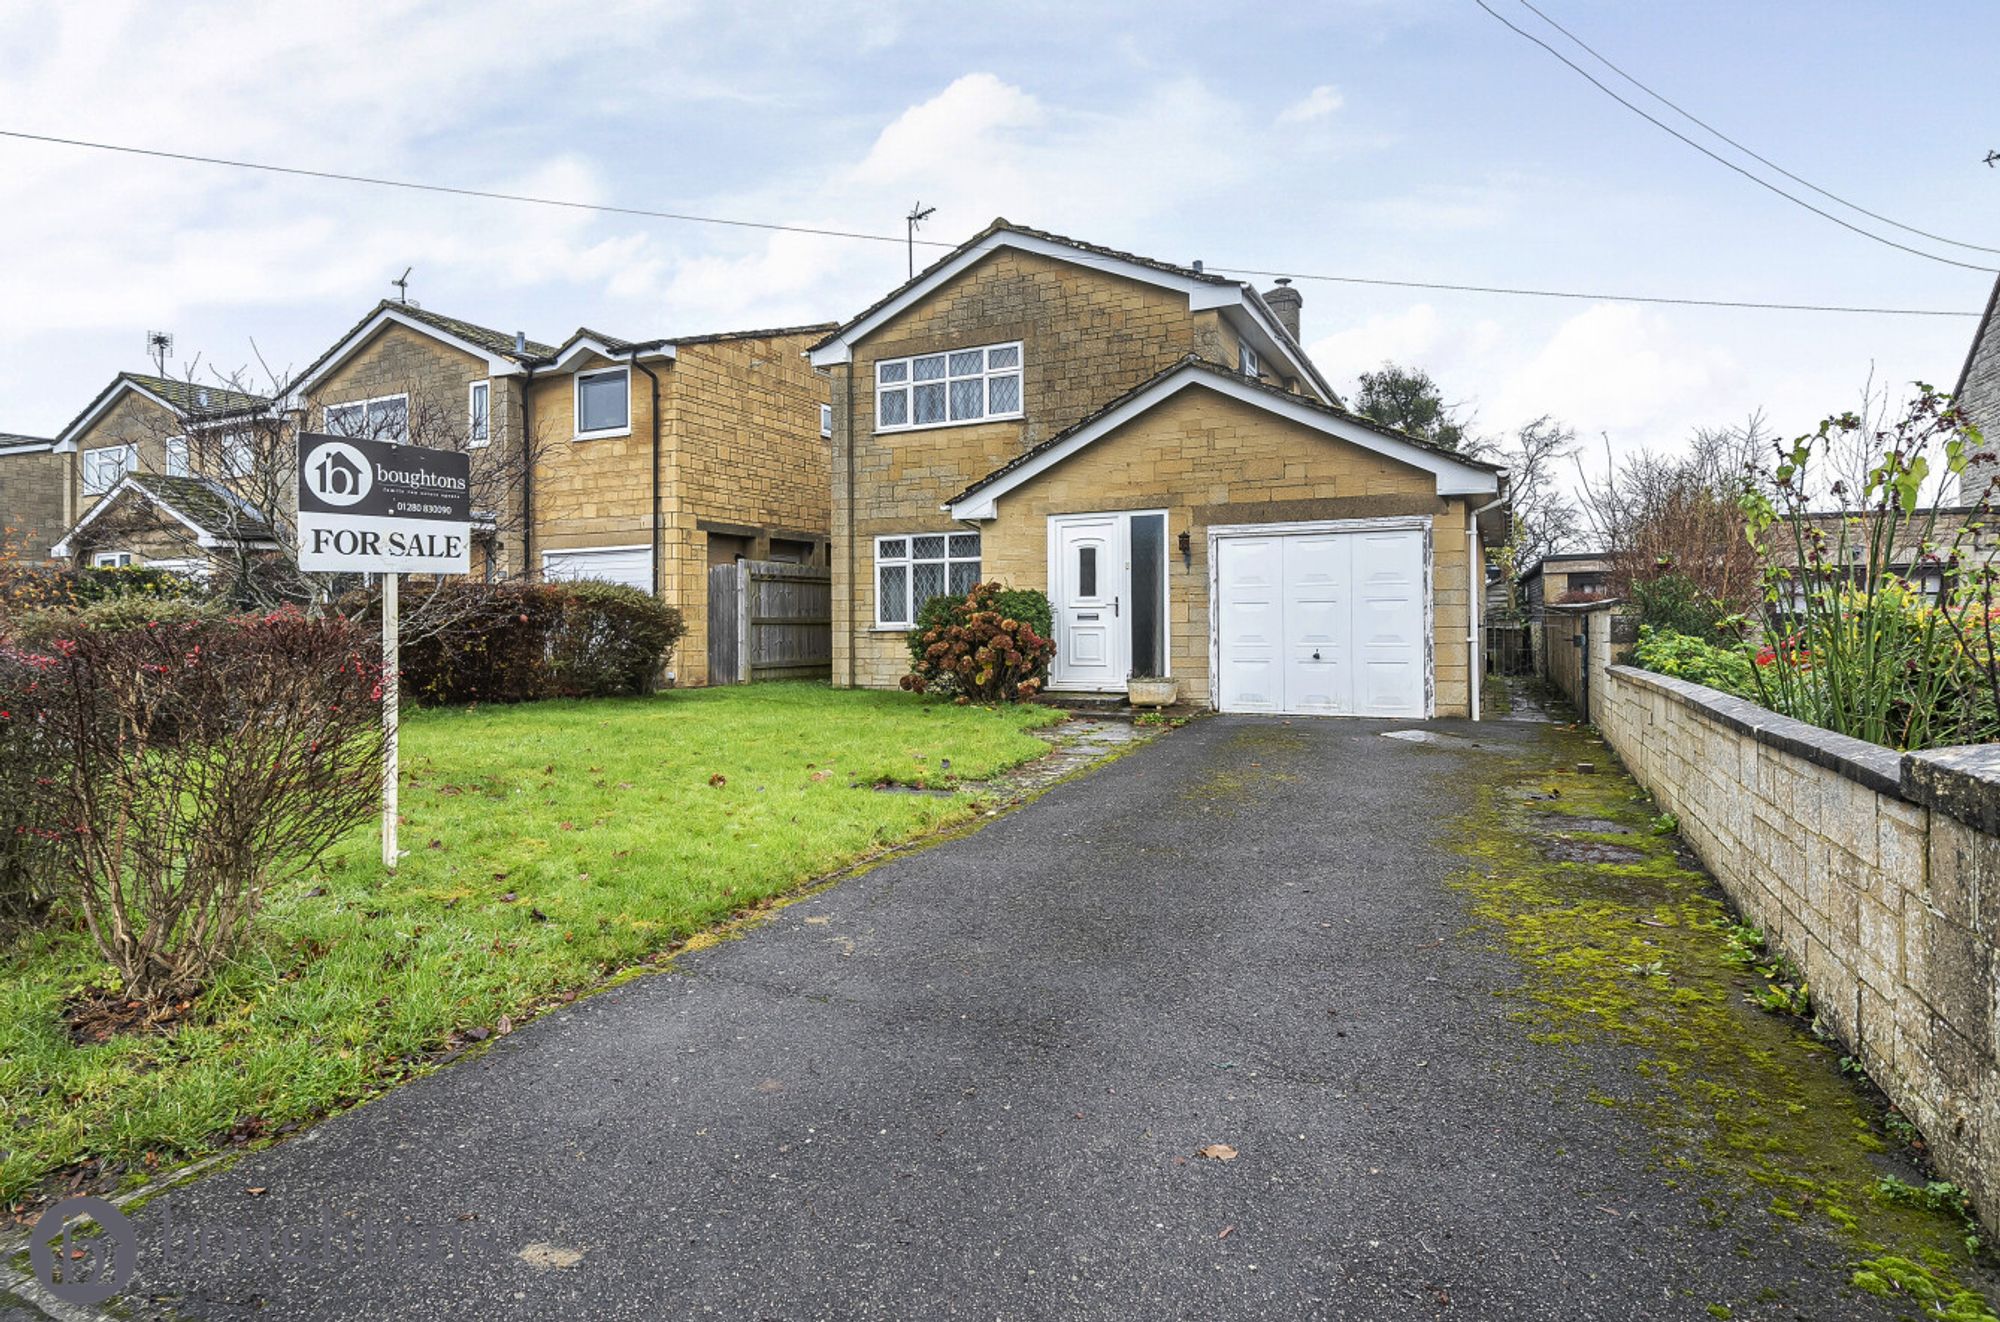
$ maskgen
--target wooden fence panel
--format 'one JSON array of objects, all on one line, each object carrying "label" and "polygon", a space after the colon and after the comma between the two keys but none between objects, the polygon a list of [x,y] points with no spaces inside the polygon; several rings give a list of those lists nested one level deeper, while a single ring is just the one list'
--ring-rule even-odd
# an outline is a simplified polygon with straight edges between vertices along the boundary
[{"label": "wooden fence panel", "polygon": [[800,678],[831,678],[831,576],[827,567],[747,560],[710,569],[708,617],[710,683],[717,684]]}]

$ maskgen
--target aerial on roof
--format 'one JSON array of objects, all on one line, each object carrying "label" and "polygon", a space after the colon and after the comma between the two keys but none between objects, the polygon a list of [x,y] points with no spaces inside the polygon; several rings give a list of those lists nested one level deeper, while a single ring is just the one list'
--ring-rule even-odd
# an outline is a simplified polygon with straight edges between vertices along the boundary
[{"label": "aerial on roof", "polygon": [[1502,488],[1506,472],[1503,467],[1391,429],[1369,419],[1244,375],[1191,353],[1081,419],[1004,463],[945,502],[945,507],[955,511],[982,494],[989,503],[1016,473],[1021,481],[1073,449],[1125,419],[1118,415],[1142,412],[1170,395],[1177,387],[1198,381],[1266,408],[1281,408],[1307,420],[1336,421],[1390,443],[1389,454],[1404,461],[1419,460],[1437,472],[1447,463],[1484,474],[1473,486],[1496,491]]},{"label": "aerial on roof", "polygon": [[1337,403],[1337,396],[1295,338],[1254,287],[1247,282],[1184,265],[1151,258],[995,218],[993,222],[856,315],[835,327],[810,348],[817,365],[825,365],[824,354],[861,328],[872,329],[874,323],[918,291],[959,269],[969,258],[1013,241],[1018,246],[1062,249],[1068,260],[1109,270],[1118,266],[1157,273],[1156,282],[1205,286],[1214,291],[1194,306],[1214,307],[1238,302],[1250,310],[1254,322],[1272,339],[1280,355],[1291,361],[1323,399]]}]

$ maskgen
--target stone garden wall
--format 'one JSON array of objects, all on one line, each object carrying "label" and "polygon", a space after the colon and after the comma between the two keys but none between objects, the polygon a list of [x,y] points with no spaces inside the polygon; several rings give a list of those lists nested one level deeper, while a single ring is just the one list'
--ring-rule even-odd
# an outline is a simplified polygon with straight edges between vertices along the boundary
[{"label": "stone garden wall", "polygon": [[[1582,651],[1590,718],[1637,779],[1679,820],[1681,833],[1740,910],[1806,973],[1815,1010],[1925,1136],[1941,1174],[1972,1190],[1990,1225],[2000,1210],[2000,1016],[1996,1012],[1996,943],[2000,943],[2000,745],[1957,748],[1906,755],[1812,727],[1711,689],[1615,663],[1609,609],[1582,613],[1587,645]],[[1569,621],[1552,621],[1550,634],[1567,633]]]}]

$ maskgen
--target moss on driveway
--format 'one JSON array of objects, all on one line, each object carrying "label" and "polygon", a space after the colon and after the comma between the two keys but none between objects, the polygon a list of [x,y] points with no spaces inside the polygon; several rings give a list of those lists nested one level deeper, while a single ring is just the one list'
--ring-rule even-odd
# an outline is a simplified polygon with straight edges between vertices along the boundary
[{"label": "moss on driveway", "polygon": [[[1553,1055],[1609,1041],[1623,1046],[1635,1078],[1627,1096],[1591,1095],[1606,1105],[1632,1107],[1650,1124],[1663,1180],[1700,1190],[1718,1223],[1740,1228],[1746,1255],[1774,1227],[1809,1230],[1836,1240],[1851,1263],[1851,1287],[1909,1305],[1911,1317],[1991,1320],[1992,1273],[1955,1189],[1927,1184],[1902,1149],[1909,1130],[1852,1071],[1838,1043],[1816,1037],[1801,1018],[1758,1009],[1749,999],[1772,984],[1749,962],[1751,934],[1738,926],[1714,882],[1689,859],[1648,795],[1617,766],[1607,746],[1583,729],[1549,727],[1539,769],[1513,759],[1479,792],[1479,808],[1459,825],[1460,847],[1473,863],[1463,882],[1476,911],[1521,963],[1515,1018],[1532,1041]],[[1775,1300],[1713,1300],[1716,1317]]]}]

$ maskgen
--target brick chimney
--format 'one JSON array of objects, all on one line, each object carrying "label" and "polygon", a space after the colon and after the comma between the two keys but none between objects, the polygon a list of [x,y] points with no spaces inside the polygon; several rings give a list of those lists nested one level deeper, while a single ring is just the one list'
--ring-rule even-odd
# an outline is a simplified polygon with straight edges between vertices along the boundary
[{"label": "brick chimney", "polygon": [[1264,292],[1262,296],[1273,312],[1295,341],[1301,341],[1301,322],[1300,317],[1303,300],[1302,296],[1293,286],[1289,277],[1280,277],[1273,288]]}]

